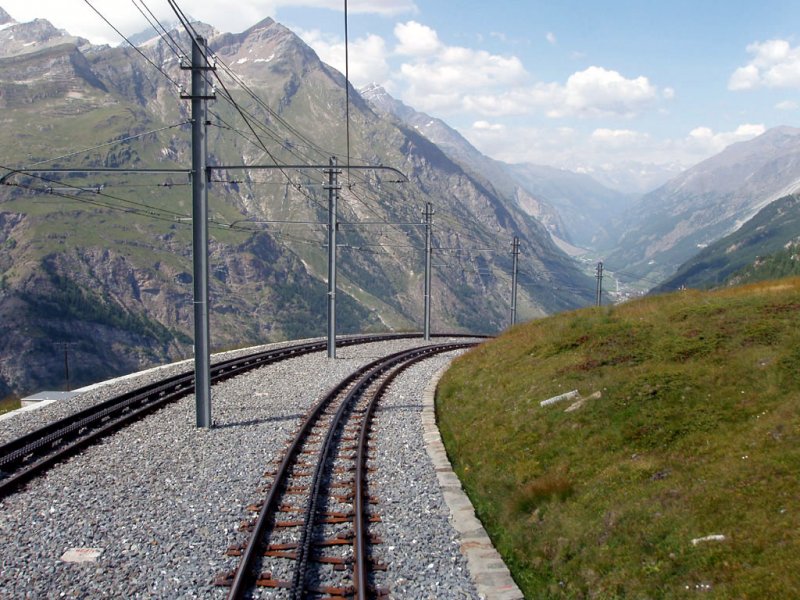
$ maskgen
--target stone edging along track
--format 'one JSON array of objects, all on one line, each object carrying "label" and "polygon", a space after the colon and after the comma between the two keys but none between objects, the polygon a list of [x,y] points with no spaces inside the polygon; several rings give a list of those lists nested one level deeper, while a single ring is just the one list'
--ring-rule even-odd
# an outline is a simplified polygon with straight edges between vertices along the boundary
[{"label": "stone edging along track", "polygon": [[435,392],[439,381],[449,366],[445,365],[430,381],[423,394],[422,419],[426,449],[432,461],[446,504],[450,507],[451,521],[461,539],[461,552],[466,556],[470,573],[480,596],[489,600],[516,600],[525,598],[512,578],[509,571],[474,512],[474,508],[462,488],[459,480],[453,471],[445,450],[436,422],[435,409]]}]

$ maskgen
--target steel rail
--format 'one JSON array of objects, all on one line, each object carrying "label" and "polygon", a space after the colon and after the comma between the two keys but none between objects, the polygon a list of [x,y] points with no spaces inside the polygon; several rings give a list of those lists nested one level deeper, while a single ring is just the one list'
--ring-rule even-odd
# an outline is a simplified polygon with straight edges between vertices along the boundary
[{"label": "steel rail", "polygon": [[[404,362],[395,374],[414,363],[434,354],[474,346],[476,343],[450,343],[424,346],[395,353],[378,359],[356,370],[331,389],[310,411],[287,450],[275,475],[267,497],[261,506],[250,536],[242,552],[239,564],[233,576],[228,596],[229,600],[244,598],[252,586],[255,578],[254,569],[257,557],[262,553],[267,525],[271,515],[275,513],[286,480],[307,436],[325,409],[338,397],[350,388],[340,405],[327,432],[317,463],[311,486],[311,500],[307,506],[296,558],[297,563],[292,582],[292,597],[299,598],[303,596],[303,583],[310,550],[311,532],[324,470],[338,424],[349,406],[370,387],[377,377]],[[363,515],[356,512],[355,519],[361,532],[361,549],[363,568],[366,573],[366,536],[363,525]],[[363,483],[360,489],[362,513],[363,509]],[[366,575],[360,587],[366,593]],[[374,406],[379,396],[374,396],[370,404]],[[359,437],[366,440],[366,433]]]},{"label": "steel rail", "polygon": [[[375,408],[397,376],[416,363],[429,357],[428,355],[420,355],[409,360],[393,371],[380,383],[366,409],[359,434],[357,447],[356,470],[354,481],[354,533],[353,544],[355,561],[353,570],[355,594],[356,600],[368,600],[368,581],[369,567],[366,505],[366,484],[368,448],[368,437]],[[459,348],[469,347],[469,345],[461,344],[454,346]]]},{"label": "steel rail", "polygon": [[[12,493],[18,486],[40,474],[55,464],[105,436],[165,405],[193,392],[194,388],[194,373],[190,371],[169,377],[122,394],[70,415],[10,441],[0,446],[0,499]],[[215,383],[251,369],[305,354],[326,350],[326,341],[320,340],[272,349],[218,362],[211,367],[211,379]],[[347,337],[338,341],[341,346],[347,346],[389,340],[421,337],[416,333]]]},{"label": "steel rail", "polygon": [[325,408],[332,400],[349,386],[366,370],[386,359],[381,358],[355,371],[332,388],[313,408],[308,414],[290,445],[287,449],[274,477],[267,496],[263,503],[249,539],[243,551],[230,588],[227,598],[233,600],[243,598],[252,585],[256,558],[259,554],[263,545],[262,541],[267,528],[268,519],[274,511],[281,494],[282,482],[287,479],[291,467],[299,452],[306,437]]}]

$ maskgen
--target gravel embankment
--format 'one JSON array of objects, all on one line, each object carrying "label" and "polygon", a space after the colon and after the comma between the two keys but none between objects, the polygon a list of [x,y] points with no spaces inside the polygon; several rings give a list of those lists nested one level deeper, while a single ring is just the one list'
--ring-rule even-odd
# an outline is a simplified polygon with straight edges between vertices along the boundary
[{"label": "gravel embankment", "polygon": [[[237,530],[239,522],[248,516],[243,507],[258,498],[266,464],[277,458],[305,410],[335,383],[356,368],[386,354],[421,344],[421,340],[403,340],[339,349],[336,361],[329,361],[323,353],[292,359],[228,380],[212,389],[214,429],[196,429],[192,395],[125,429],[51,471],[0,503],[0,561],[0,598],[101,597],[150,598],[223,598],[227,590],[209,585],[218,574],[234,567],[237,561],[223,555],[229,545],[245,539]],[[384,542],[375,553],[389,564],[389,571],[381,576],[395,598],[479,598],[472,585],[422,440],[420,412],[422,390],[432,375],[451,358],[453,354],[422,362],[397,379],[378,414],[374,429],[381,441],[374,458],[379,471],[372,491],[382,500],[377,509],[384,521],[376,527]],[[117,386],[112,392],[102,387],[62,406],[54,405],[1,422],[0,438],[7,439],[53,419],[57,413],[119,393]],[[100,548],[103,552],[95,562],[65,563],[60,557],[69,548]],[[137,386],[142,382],[131,379],[118,385]]]}]

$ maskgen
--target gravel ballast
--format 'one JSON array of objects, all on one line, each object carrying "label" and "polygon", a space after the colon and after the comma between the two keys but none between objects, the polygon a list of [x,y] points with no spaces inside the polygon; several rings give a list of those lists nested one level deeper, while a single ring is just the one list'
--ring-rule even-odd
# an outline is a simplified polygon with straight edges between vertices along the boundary
[{"label": "gravel ballast", "polygon": [[[86,597],[167,598],[224,598],[228,590],[210,585],[215,576],[236,566],[236,560],[224,555],[228,546],[246,539],[236,528],[248,515],[244,507],[260,498],[257,489],[269,480],[262,475],[270,462],[276,459],[306,410],[341,378],[377,357],[422,344],[421,340],[398,340],[337,349],[337,360],[328,360],[323,353],[290,359],[228,380],[212,388],[213,429],[195,428],[194,396],[189,396],[128,427],[59,466],[0,503],[0,555],[3,567],[0,577],[0,597],[19,598]],[[384,541],[373,553],[390,567],[377,577],[395,598],[478,598],[464,559],[422,440],[421,395],[431,377],[457,353],[451,353],[416,364],[396,380],[376,414],[374,431],[379,442],[370,465],[377,469],[369,490],[381,500],[376,509],[383,521],[374,528]],[[4,441],[83,406],[143,384],[141,378],[129,378],[108,388],[99,388],[69,401],[0,422],[0,437]],[[93,548],[103,551],[96,559],[81,563],[64,562],[61,556],[71,548]],[[280,592],[264,591],[263,597],[283,597]],[[164,377],[163,371],[142,378]]]}]

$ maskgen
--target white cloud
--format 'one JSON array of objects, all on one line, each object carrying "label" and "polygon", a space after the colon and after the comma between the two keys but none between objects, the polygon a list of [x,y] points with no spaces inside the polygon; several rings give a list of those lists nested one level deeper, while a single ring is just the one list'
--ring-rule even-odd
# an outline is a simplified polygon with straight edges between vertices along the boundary
[{"label": "white cloud", "polygon": [[697,127],[690,131],[685,138],[673,140],[667,140],[661,144],[665,153],[674,156],[679,163],[686,167],[690,166],[719,153],[732,144],[749,140],[760,135],[767,130],[763,124],[743,124],[731,131],[724,131],[716,132],[709,127],[703,126]]},{"label": "white cloud", "polygon": [[502,56],[479,50],[456,46],[447,46],[441,42],[436,31],[424,25],[412,21],[396,25],[394,32],[398,42],[395,53],[406,58],[400,68],[400,76],[406,90],[402,99],[422,111],[453,112],[467,110],[474,110],[483,115],[513,114],[517,109],[514,91],[528,81],[529,75],[519,59],[514,56]]},{"label": "white cloud", "polygon": [[394,33],[399,42],[395,52],[402,55],[418,56],[423,57],[439,51],[442,45],[435,30],[429,27],[413,21],[405,23],[399,23],[395,26]]},{"label": "white cloud", "polygon": [[627,146],[633,143],[639,142],[649,138],[645,134],[635,131],[627,129],[619,129],[597,128],[591,134],[591,141],[608,146],[613,146],[620,147]]},{"label": "white cloud", "polygon": [[546,41],[550,44],[552,45],[556,45],[557,43],[557,39],[554,33],[552,32],[547,32],[545,36]]},{"label": "white cloud", "polygon": [[[349,41],[349,72],[350,80],[357,88],[373,82],[386,85],[390,75],[390,69],[387,59],[387,52],[385,41],[379,36],[371,34],[364,37]],[[343,40],[337,36],[331,36],[325,35],[318,30],[299,31],[298,35],[317,52],[321,59],[341,72],[345,74],[345,49]]]},{"label": "white cloud", "polygon": [[758,68],[753,65],[748,65],[736,69],[729,79],[728,89],[735,91],[752,89],[758,86],[760,82],[760,76]]},{"label": "white cloud", "polygon": [[502,124],[488,122],[488,121],[481,120],[473,123],[472,128],[476,130],[489,131],[506,131],[506,126]]},{"label": "white cloud", "polygon": [[506,92],[494,91],[494,93],[459,95],[458,100],[460,108],[468,112],[476,113],[484,116],[497,117],[524,115],[531,112],[531,108],[529,95],[523,90],[511,90]]},{"label": "white cloud", "polygon": [[486,121],[477,121],[468,129],[462,132],[479,150],[499,160],[515,163],[528,162],[587,172],[595,171],[608,173],[617,170],[629,170],[632,165],[649,165],[665,172],[672,172],[689,167],[720,152],[730,144],[751,139],[765,131],[764,125],[744,124],[731,131],[717,132],[708,127],[698,127],[679,138],[656,139],[647,133],[631,129],[597,128],[589,132],[582,132],[570,127],[544,128],[524,127],[499,127]]},{"label": "white cloud", "polygon": [[722,151],[726,147],[736,142],[745,141],[749,140],[762,134],[766,131],[766,127],[762,124],[742,124],[733,131],[715,133],[711,128],[702,126],[694,129],[690,132],[686,140],[687,150],[692,153],[701,154],[712,155]]},{"label": "white cloud", "polygon": [[[275,18],[280,8],[297,7],[323,8],[339,12],[343,10],[342,0],[239,0],[233,9],[227,0],[181,0],[179,4],[186,14],[210,24],[220,31],[240,32],[267,17]],[[57,0],[3,0],[2,6],[16,21],[25,22],[38,18],[46,18],[59,28],[65,29],[72,34],[85,37],[96,43],[119,44],[122,40],[85,2]],[[147,23],[132,3],[115,0],[93,0],[92,4],[127,36],[147,29]],[[349,0],[348,11],[353,14],[368,13],[386,16],[396,16],[404,14],[418,14],[419,10],[414,0]],[[152,3],[147,4],[160,20],[175,21],[175,15],[166,2]]]},{"label": "white cloud", "polygon": [[784,40],[769,40],[765,42],[756,42],[748,45],[746,51],[753,56],[749,63],[736,69],[729,78],[728,89],[735,91],[749,90],[761,87],[784,88],[800,88],[800,47],[792,48],[789,42]]},{"label": "white cloud", "polygon": [[[489,90],[485,93],[465,94],[460,98],[461,108],[488,116],[524,115],[539,111],[551,118],[578,117],[584,118],[612,117],[632,117],[647,109],[659,99],[658,89],[645,77],[627,79],[615,71],[610,71],[596,66],[570,75],[565,84],[555,83],[537,83],[531,86],[518,86],[503,90]],[[667,87],[660,96],[669,100],[674,97],[674,91]]]},{"label": "white cloud", "polygon": [[785,100],[780,102],[775,105],[775,108],[779,110],[790,111],[797,110],[800,106],[797,102],[789,100]]},{"label": "white cloud", "polygon": [[662,98],[671,100],[675,94],[673,88],[665,88],[661,94],[647,77],[626,78],[616,71],[594,66],[572,74],[565,83],[553,82],[531,83],[531,77],[518,57],[492,54],[485,51],[444,44],[434,29],[413,21],[396,25],[394,32],[397,39],[395,54],[406,58],[401,66],[398,81],[405,90],[402,99],[419,110],[449,114],[468,112],[485,117],[496,117],[540,113],[552,118],[573,117],[631,117],[641,113]]},{"label": "white cloud", "polygon": [[627,79],[617,72],[592,65],[584,71],[577,72],[569,77],[563,89],[564,102],[555,106],[548,112],[548,116],[586,116],[590,117],[615,116],[633,116],[657,99],[657,90],[646,77],[640,76],[634,79]]},{"label": "white cloud", "polygon": [[[395,16],[409,13],[416,14],[420,11],[413,0],[350,0],[348,3],[348,12],[356,14],[360,13],[377,14],[385,16]],[[342,0],[279,0],[279,5],[292,6],[302,5],[309,6],[318,6],[328,8],[332,10],[339,11],[343,11],[343,4]]]}]

